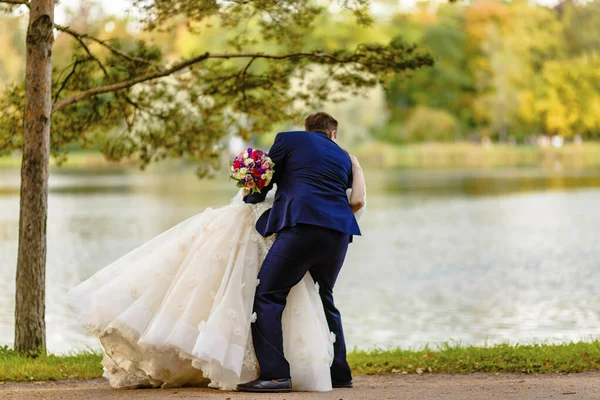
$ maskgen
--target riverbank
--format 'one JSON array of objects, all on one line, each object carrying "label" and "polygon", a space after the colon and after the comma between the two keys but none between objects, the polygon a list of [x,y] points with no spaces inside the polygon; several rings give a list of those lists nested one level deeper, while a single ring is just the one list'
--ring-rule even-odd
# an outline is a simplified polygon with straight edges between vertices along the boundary
[{"label": "riverbank", "polygon": [[[57,168],[83,170],[90,169],[90,170],[135,168],[137,162],[130,160],[119,162],[114,162],[108,161],[100,152],[75,152],[69,154],[67,160],[59,167],[57,164],[56,159],[51,158],[50,163],[51,168]],[[19,169],[21,165],[21,157],[17,154],[13,156],[0,157],[0,169]]]},{"label": "riverbank", "polygon": [[[417,351],[396,349],[392,350],[358,351],[351,352],[348,357],[355,375],[383,375],[388,374],[415,375],[447,373],[520,373],[529,374],[574,373],[600,370],[600,341],[563,344],[512,345],[506,344],[486,347],[446,345],[436,349],[425,349]],[[91,353],[63,356],[50,355],[36,358],[24,358],[5,348],[0,351],[0,382],[49,381],[98,378],[102,376],[101,358],[99,354]]]},{"label": "riverbank", "polygon": [[388,399],[417,400],[524,400],[542,400],[564,398],[583,400],[596,400],[600,391],[600,372],[588,372],[577,374],[557,374],[535,375],[513,374],[490,374],[480,373],[464,375],[435,374],[417,375],[390,374],[379,376],[359,376],[355,378],[355,387],[351,389],[338,389],[325,393],[318,393],[254,394],[231,392],[224,392],[207,388],[187,388],[144,390],[112,390],[105,380],[48,382],[36,383],[10,383],[0,386],[0,398],[7,400],[43,399],[48,400],[157,400],[176,399],[283,400],[313,400],[317,398],[321,400],[377,400]]},{"label": "riverbank", "polygon": [[[560,168],[591,168],[600,167],[600,142],[587,142],[583,144],[567,144],[559,148],[550,147],[516,146],[501,144],[484,145],[469,143],[426,143],[402,145],[378,142],[371,142],[348,150],[357,155],[364,165],[374,168],[432,169],[449,168],[492,168],[531,167],[555,169]],[[62,164],[60,168],[78,170],[93,169],[91,170],[137,168],[136,160],[128,160],[118,163],[107,161],[100,152],[75,152],[68,155],[67,161]],[[21,160],[19,156],[0,157],[0,169],[19,169]],[[177,161],[159,164],[163,166],[181,165]],[[55,159],[51,159],[51,168],[57,168]]]},{"label": "riverbank", "polygon": [[590,142],[583,144],[567,144],[559,148],[550,147],[516,146],[497,144],[486,146],[469,143],[432,143],[401,145],[374,142],[359,147],[353,150],[362,163],[373,167],[410,169],[419,168],[427,169],[456,168],[492,168],[525,167],[550,168],[554,170],[564,168],[591,168],[600,167],[600,143]]}]

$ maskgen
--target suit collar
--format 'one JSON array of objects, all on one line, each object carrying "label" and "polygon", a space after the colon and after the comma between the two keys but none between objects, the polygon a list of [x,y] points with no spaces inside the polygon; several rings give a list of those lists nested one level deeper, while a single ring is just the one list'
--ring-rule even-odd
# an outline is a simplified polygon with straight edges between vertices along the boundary
[{"label": "suit collar", "polygon": [[326,133],[321,132],[317,132],[309,131],[311,133],[318,134],[316,135],[321,135],[333,142]]}]

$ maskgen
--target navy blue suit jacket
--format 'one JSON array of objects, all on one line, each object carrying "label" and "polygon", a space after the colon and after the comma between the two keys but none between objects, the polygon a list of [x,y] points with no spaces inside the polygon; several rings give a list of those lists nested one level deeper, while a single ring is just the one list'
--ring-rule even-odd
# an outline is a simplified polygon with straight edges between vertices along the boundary
[{"label": "navy blue suit jacket", "polygon": [[348,154],[326,135],[322,133],[296,131],[278,133],[269,155],[275,164],[272,182],[259,193],[249,195],[244,198],[245,203],[257,203],[264,200],[268,191],[277,183],[277,187],[273,207],[262,215],[257,222],[256,230],[265,237],[284,229],[300,224],[316,225],[352,235],[361,235],[360,230],[349,203],[346,190],[352,186],[352,165]]}]

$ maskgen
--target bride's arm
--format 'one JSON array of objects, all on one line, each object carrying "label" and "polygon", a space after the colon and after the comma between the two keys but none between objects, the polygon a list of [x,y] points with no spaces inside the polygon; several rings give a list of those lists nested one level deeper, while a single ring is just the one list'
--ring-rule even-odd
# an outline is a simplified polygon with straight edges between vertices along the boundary
[{"label": "bride's arm", "polygon": [[353,212],[356,213],[364,207],[366,203],[366,186],[364,174],[361,166],[358,160],[355,156],[349,155],[352,162],[352,174],[353,172],[352,190],[349,199],[350,204]]}]

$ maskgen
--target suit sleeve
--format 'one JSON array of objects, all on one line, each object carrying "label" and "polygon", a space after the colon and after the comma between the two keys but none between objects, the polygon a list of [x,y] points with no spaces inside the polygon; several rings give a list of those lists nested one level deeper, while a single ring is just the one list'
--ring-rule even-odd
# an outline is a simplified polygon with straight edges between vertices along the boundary
[{"label": "suit sleeve", "polygon": [[347,189],[352,189],[354,180],[352,163],[350,160],[350,166],[348,180],[347,185]]},{"label": "suit sleeve", "polygon": [[268,192],[272,189],[274,184],[277,184],[280,179],[283,172],[284,163],[287,153],[284,146],[283,134],[278,134],[268,154],[271,159],[274,163],[274,172],[273,177],[269,185],[262,189],[260,193],[254,193],[246,196],[242,199],[245,203],[254,204],[264,201]]}]

